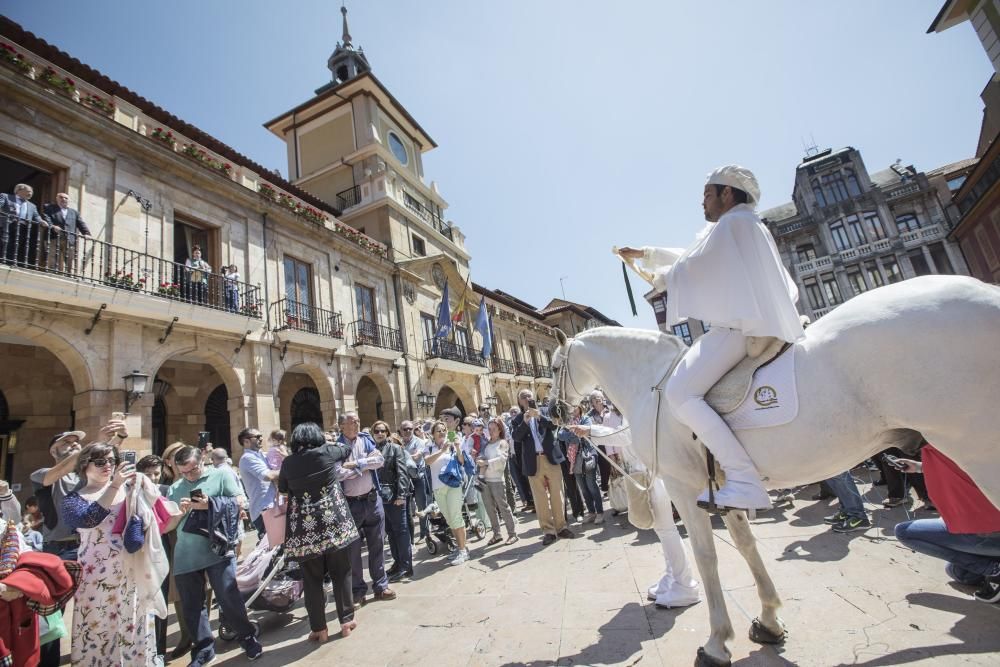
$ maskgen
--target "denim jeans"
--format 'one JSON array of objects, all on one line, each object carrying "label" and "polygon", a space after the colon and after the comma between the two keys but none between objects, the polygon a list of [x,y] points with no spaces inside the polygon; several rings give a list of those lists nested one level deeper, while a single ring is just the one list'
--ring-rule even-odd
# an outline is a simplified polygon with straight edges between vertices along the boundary
[{"label": "denim jeans", "polygon": [[596,464],[592,470],[585,470],[575,476],[576,481],[588,512],[593,513],[600,514],[604,512],[601,491],[597,481],[597,468]]},{"label": "denim jeans", "polygon": [[862,498],[855,482],[849,470],[825,481],[837,497],[840,504],[841,511],[850,518],[865,518],[866,514]]},{"label": "denim jeans", "polygon": [[923,519],[899,523],[895,527],[895,536],[901,543],[917,552],[936,557],[954,564],[967,572],[982,576],[993,573],[1000,562],[1000,533],[978,534],[957,534],[948,532],[942,519]]},{"label": "denim jeans", "polygon": [[408,500],[404,499],[404,505],[400,506],[391,503],[384,506],[385,513],[387,538],[393,560],[393,569],[402,572],[409,572],[413,570],[412,555],[412,549],[410,539]]},{"label": "denim jeans", "polygon": [[180,597],[184,615],[193,644],[191,652],[192,660],[202,649],[214,647],[214,636],[211,629],[205,604],[205,581],[206,577],[217,598],[220,609],[220,615],[225,618],[226,624],[234,633],[240,639],[253,635],[254,631],[248,619],[245,606],[236,584],[235,559],[231,557],[202,570],[175,575],[175,581]]}]

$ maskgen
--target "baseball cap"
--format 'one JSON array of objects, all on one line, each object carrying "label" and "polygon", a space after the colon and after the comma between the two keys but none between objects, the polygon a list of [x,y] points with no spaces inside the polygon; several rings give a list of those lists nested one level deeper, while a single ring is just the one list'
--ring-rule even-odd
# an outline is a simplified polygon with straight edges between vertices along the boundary
[{"label": "baseball cap", "polygon": [[54,447],[60,442],[71,436],[76,436],[78,440],[82,441],[85,437],[86,433],[82,431],[68,431],[56,435],[50,442],[49,450],[51,454]]},{"label": "baseball cap", "polygon": [[453,407],[442,410],[441,415],[447,415],[452,417],[458,420],[462,420],[462,414],[460,410],[456,407]]}]

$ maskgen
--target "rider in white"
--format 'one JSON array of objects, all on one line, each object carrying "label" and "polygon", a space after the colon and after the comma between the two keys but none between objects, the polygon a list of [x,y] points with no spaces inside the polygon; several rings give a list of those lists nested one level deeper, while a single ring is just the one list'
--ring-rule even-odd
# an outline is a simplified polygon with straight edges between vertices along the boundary
[{"label": "rider in white", "polygon": [[[659,607],[674,608],[690,606],[700,601],[699,585],[693,574],[681,537],[674,522],[670,498],[662,481],[656,477],[652,489],[653,527],[660,540],[665,563],[665,573],[658,582],[647,588],[647,597]],[[632,444],[630,427],[610,427],[605,425],[589,424],[568,426],[577,436],[590,438],[597,444],[598,440],[609,448],[613,446],[630,453]],[[634,465],[639,461],[631,452],[630,459]]]},{"label": "rider in white", "polygon": [[[699,319],[711,325],[710,331],[696,340],[677,366],[666,385],[666,399],[676,417],[694,431],[719,462],[726,474],[725,483],[715,496],[717,507],[737,509],[768,509],[771,501],[751,460],[725,421],[703,399],[712,386],[746,355],[746,337],[774,337],[793,343],[805,335],[796,310],[797,289],[782,263],[773,238],[754,210],[761,194],[755,176],[745,168],[730,164],[711,173],[704,189],[703,209],[708,223],[688,250],[646,247],[641,249],[624,248],[619,251],[623,258],[639,259],[654,275],[654,288],[667,293],[667,323],[675,323],[684,318]],[[708,501],[707,489],[698,500]]]}]

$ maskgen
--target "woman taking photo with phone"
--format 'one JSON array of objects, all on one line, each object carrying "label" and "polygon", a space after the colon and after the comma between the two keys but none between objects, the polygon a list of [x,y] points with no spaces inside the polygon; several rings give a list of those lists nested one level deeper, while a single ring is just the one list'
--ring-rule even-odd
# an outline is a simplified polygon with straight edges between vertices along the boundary
[{"label": "woman taking photo with phone", "polygon": [[[115,534],[114,528],[120,514],[126,511],[126,499],[137,479],[134,465],[120,461],[118,449],[105,442],[94,442],[84,447],[77,457],[76,470],[82,485],[64,498],[63,516],[68,525],[80,535],[79,561],[83,568],[83,575],[75,596],[72,639],[72,664],[79,667],[143,666],[156,664],[157,657],[152,607],[146,589],[157,589],[162,582],[158,580],[139,587],[139,578],[146,579],[146,573],[131,566],[128,555],[143,547],[143,525],[138,516],[133,516],[125,525],[122,534]],[[143,484],[152,484],[143,477]]]},{"label": "woman taking photo with phone", "polygon": [[462,509],[464,495],[461,486],[461,476],[457,479],[458,485],[452,486],[455,480],[453,476],[448,484],[441,478],[443,472],[455,469],[448,465],[456,460],[461,470],[465,464],[465,458],[460,446],[456,443],[447,443],[448,430],[443,421],[436,421],[432,427],[432,453],[426,455],[424,459],[430,470],[434,499],[453,534],[457,543],[457,549],[450,558],[452,565],[460,565],[468,561],[469,557],[466,545],[466,532]]}]

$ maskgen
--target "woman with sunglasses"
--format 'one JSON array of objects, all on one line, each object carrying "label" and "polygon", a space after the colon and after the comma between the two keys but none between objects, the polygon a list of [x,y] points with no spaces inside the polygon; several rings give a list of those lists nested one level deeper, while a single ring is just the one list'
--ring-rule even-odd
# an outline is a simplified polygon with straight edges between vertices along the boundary
[{"label": "woman with sunglasses", "polygon": [[412,549],[410,538],[408,503],[413,491],[413,485],[407,469],[406,460],[409,456],[400,445],[389,439],[390,427],[385,421],[379,420],[372,425],[371,431],[376,447],[383,456],[384,464],[377,472],[386,520],[386,532],[394,564],[386,572],[390,582],[413,576]]},{"label": "woman with sunglasses", "polygon": [[506,544],[512,544],[518,540],[515,530],[515,522],[506,496],[505,481],[505,471],[510,451],[505,425],[501,419],[494,417],[488,421],[488,441],[481,449],[477,463],[480,475],[484,481],[483,496],[486,512],[489,518],[493,536],[486,546],[492,546],[502,542],[498,514],[504,522],[507,534]]},{"label": "woman with sunglasses", "polygon": [[453,487],[440,480],[440,475],[453,459],[457,459],[460,465],[464,467],[465,457],[461,447],[456,443],[446,443],[448,429],[443,421],[438,421],[433,424],[431,433],[432,439],[431,453],[425,456],[425,461],[430,469],[434,498],[439,510],[454,535],[458,547],[451,557],[451,565],[461,565],[468,561],[469,555],[466,546],[466,530],[462,510],[464,495],[461,486]]},{"label": "woman with sunglasses", "polygon": [[127,555],[142,547],[142,525],[137,516],[132,518],[121,535],[113,533],[113,528],[120,513],[125,512],[126,485],[133,485],[137,472],[132,464],[121,462],[117,448],[105,442],[94,442],[85,446],[78,455],[76,470],[82,485],[64,498],[63,516],[68,525],[80,535],[79,561],[83,568],[83,575],[75,596],[71,653],[73,665],[98,667],[154,665],[157,657],[152,608],[147,601],[141,599],[137,587],[138,578],[147,574],[131,569]]}]

